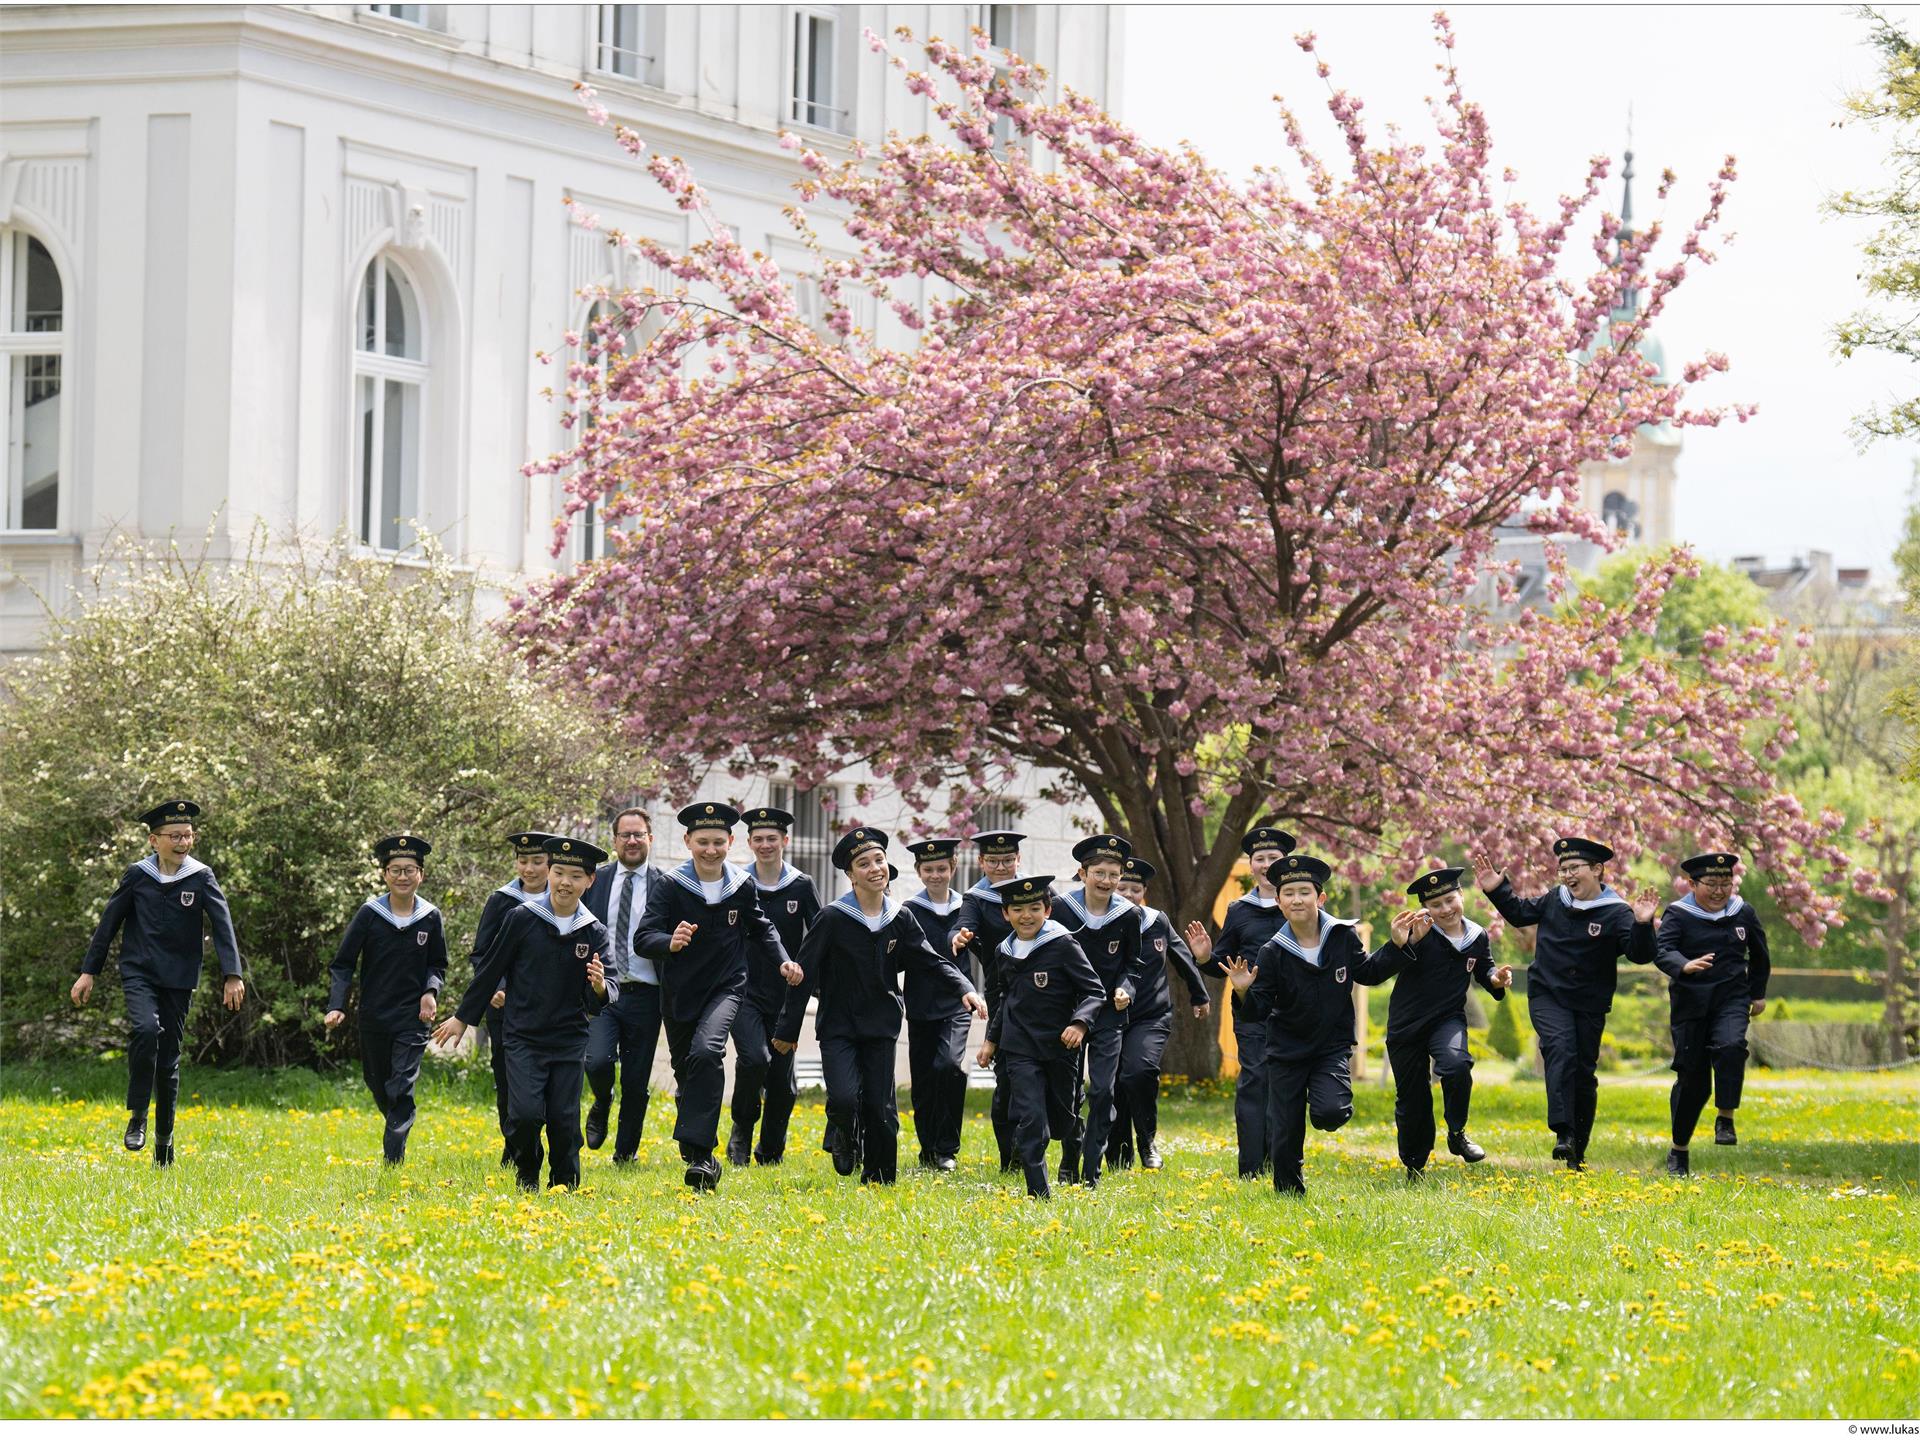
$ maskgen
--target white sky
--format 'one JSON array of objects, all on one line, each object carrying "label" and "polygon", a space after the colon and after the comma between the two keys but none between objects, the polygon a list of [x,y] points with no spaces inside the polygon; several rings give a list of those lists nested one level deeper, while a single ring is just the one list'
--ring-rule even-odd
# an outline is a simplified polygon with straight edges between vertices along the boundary
[{"label": "white sky", "polygon": [[[1615,212],[1629,101],[1633,108],[1636,224],[1666,218],[1664,264],[1704,201],[1705,187],[1727,152],[1740,162],[1723,223],[1735,234],[1715,265],[1690,272],[1659,326],[1671,372],[1709,348],[1726,352],[1733,368],[1693,392],[1700,403],[1757,402],[1760,412],[1746,424],[1684,431],[1676,496],[1678,534],[1711,560],[1761,553],[1778,562],[1812,548],[1831,550],[1838,565],[1869,565],[1885,581],[1920,444],[1880,442],[1861,454],[1847,435],[1850,417],[1876,399],[1920,390],[1920,367],[1875,355],[1838,361],[1829,342],[1833,322],[1861,305],[1859,241],[1869,227],[1819,213],[1829,191],[1881,184],[1889,139],[1856,123],[1839,128],[1841,97],[1876,73],[1865,24],[1845,7],[1635,7],[1452,6],[1464,92],[1486,109],[1497,163],[1518,171],[1517,195],[1540,213],[1583,180],[1588,156],[1604,150],[1617,158],[1602,199]],[[1323,106],[1329,82],[1363,98],[1370,134],[1397,120],[1410,139],[1433,140],[1425,97],[1440,93],[1428,6],[1145,6],[1127,6],[1121,117],[1154,142],[1189,140],[1230,175],[1282,159],[1285,147],[1270,96],[1284,94],[1331,165],[1345,160]],[[1291,37],[1312,29],[1334,76],[1323,83]],[[1664,207],[1654,197],[1664,168],[1680,177]],[[1920,7],[1885,9],[1911,31],[1920,27]]]}]

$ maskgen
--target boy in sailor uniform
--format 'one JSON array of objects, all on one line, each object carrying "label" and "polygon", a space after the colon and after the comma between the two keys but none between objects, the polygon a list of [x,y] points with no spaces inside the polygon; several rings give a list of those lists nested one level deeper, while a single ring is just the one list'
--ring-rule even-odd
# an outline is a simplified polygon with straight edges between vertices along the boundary
[{"label": "boy in sailor uniform", "polygon": [[[1141,932],[1137,908],[1117,892],[1126,859],[1131,855],[1130,843],[1118,835],[1102,834],[1085,838],[1072,848],[1082,886],[1054,898],[1051,918],[1073,936],[1097,973],[1107,997],[1081,1050],[1074,1101],[1075,1132],[1067,1141],[1059,1176],[1062,1184],[1084,1181],[1088,1188],[1096,1188],[1115,1112],[1115,1096],[1127,1013],[1142,984]],[[1079,1078],[1085,1073],[1085,1119],[1081,1119]]]},{"label": "boy in sailor uniform", "polygon": [[[965,1108],[969,1011],[924,967],[912,967],[905,978],[905,1000],[909,1050],[910,1095],[919,1147],[918,1165],[944,1172],[955,1171]],[[950,888],[959,839],[934,837],[907,845],[923,888],[906,902],[905,908],[919,926],[928,945],[942,957],[952,956],[952,929],[963,902]]]},{"label": "boy in sailor uniform", "polygon": [[1315,857],[1290,854],[1275,862],[1268,872],[1284,919],[1250,967],[1242,956],[1229,965],[1229,981],[1244,999],[1244,1013],[1267,1024],[1268,1114],[1275,1192],[1305,1193],[1302,1163],[1306,1122],[1323,1131],[1339,1130],[1353,1115],[1349,1054],[1357,1039],[1352,996],[1353,984],[1375,985],[1395,974],[1411,956],[1411,944],[1425,934],[1429,921],[1415,908],[1393,917],[1391,943],[1366,953],[1353,920],[1333,917],[1320,907],[1331,867]]},{"label": "boy in sailor uniform", "polygon": [[1157,872],[1149,862],[1131,855],[1125,861],[1118,891],[1139,909],[1143,962],[1139,990],[1128,1009],[1117,1086],[1115,1131],[1109,1151],[1109,1163],[1130,1164],[1134,1134],[1138,1136],[1140,1163],[1145,1170],[1159,1170],[1163,1163],[1157,1144],[1157,1104],[1160,1069],[1174,1014],[1167,967],[1171,964],[1184,984],[1194,1019],[1205,1019],[1211,1012],[1210,997],[1192,952],[1174,928],[1171,918],[1147,904],[1147,884]]},{"label": "boy in sailor uniform", "polygon": [[170,800],[143,813],[151,853],[125,871],[90,941],[69,997],[77,1007],[87,1004],[115,934],[125,927],[118,962],[129,1027],[126,1150],[137,1151],[146,1145],[149,1102],[154,1102],[155,1165],[171,1166],[181,1049],[191,997],[201,978],[203,928],[210,931],[223,978],[222,1004],[232,1012],[241,1009],[245,993],[241,961],[228,904],[212,870],[190,856],[201,808],[190,800]]},{"label": "boy in sailor uniform", "polygon": [[[469,964],[474,968],[491,944],[505,915],[529,900],[547,895],[547,855],[544,843],[551,837],[543,832],[526,831],[508,835],[507,841],[515,851],[516,878],[497,888],[486,900],[470,948]],[[504,1035],[504,988],[493,995],[486,1013],[489,1061],[494,1084],[498,1122],[503,1144],[499,1165],[510,1168],[514,1162],[509,1138],[508,1092]]]},{"label": "boy in sailor uniform", "polygon": [[1449,868],[1424,873],[1406,888],[1432,926],[1411,944],[1411,956],[1397,977],[1389,1002],[1385,1048],[1396,1087],[1395,1114],[1399,1155],[1411,1181],[1422,1174],[1432,1153],[1435,1131],[1428,1074],[1430,1064],[1441,1085],[1449,1152],[1470,1164],[1484,1160],[1486,1152],[1465,1134],[1472,1093],[1472,1060],[1468,1050],[1465,1004],[1469,983],[1477,983],[1502,1004],[1512,980],[1511,967],[1494,965],[1486,931],[1464,915],[1460,886],[1463,869]]},{"label": "boy in sailor uniform", "polygon": [[[1250,830],[1241,841],[1256,889],[1230,904],[1218,942],[1210,939],[1199,921],[1188,924],[1187,939],[1195,960],[1204,973],[1226,979],[1233,959],[1251,961],[1284,921],[1275,892],[1266,878],[1271,865],[1295,849],[1295,837],[1269,824]],[[1232,1024],[1239,1066],[1234,1103],[1239,1179],[1255,1179],[1268,1168],[1270,1157],[1267,1129],[1266,1026],[1246,1013],[1241,991],[1230,987]]]},{"label": "boy in sailor uniform", "polygon": [[[951,939],[954,955],[964,952],[970,957],[990,1012],[997,1012],[1005,988],[999,972],[998,947],[1010,932],[997,886],[1018,876],[1020,843],[1027,837],[1018,832],[980,832],[970,837],[978,855],[982,878],[964,894]],[[1002,1173],[1010,1173],[1015,1164],[1009,1090],[996,1067],[996,1084],[989,1111]]]},{"label": "boy in sailor uniform", "polygon": [[650,887],[647,908],[634,942],[637,950],[655,962],[661,981],[662,1015],[678,1092],[675,1137],[686,1165],[684,1183],[698,1191],[711,1191],[718,1185],[722,1169],[713,1152],[718,1142],[718,1121],[725,1085],[724,1052],[747,987],[750,961],[794,983],[799,975],[764,909],[750,871],[726,862],[739,812],[722,802],[701,802],[678,812],[691,858]]},{"label": "boy in sailor uniform", "polygon": [[1672,1143],[1667,1160],[1668,1174],[1688,1175],[1690,1142],[1701,1111],[1710,1095],[1718,1106],[1713,1135],[1716,1146],[1738,1143],[1733,1118],[1743,1087],[1749,1019],[1763,1012],[1770,973],[1770,954],[1765,931],[1754,908],[1733,894],[1738,856],[1711,851],[1683,861],[1682,868],[1691,882],[1691,893],[1667,906],[1657,933],[1656,965],[1669,976],[1675,1080],[1670,1097]]},{"label": "boy in sailor uniform", "polygon": [[540,1129],[546,1129],[550,1185],[578,1189],[584,1059],[591,1017],[617,996],[617,980],[602,969],[609,942],[606,929],[580,900],[607,852],[582,839],[555,837],[548,839],[548,896],[529,899],[506,915],[452,1017],[436,1030],[434,1039],[442,1045],[457,1044],[467,1029],[479,1022],[497,991],[505,984],[504,1033],[508,1077],[510,1137],[520,1188],[537,1190],[542,1156]]},{"label": "boy in sailor uniform", "polygon": [[1644,886],[1631,905],[1605,882],[1605,865],[1615,853],[1603,844],[1580,837],[1562,837],[1553,846],[1561,885],[1539,897],[1521,897],[1484,852],[1475,859],[1475,880],[1509,924],[1537,927],[1534,956],[1526,973],[1529,1016],[1540,1042],[1547,1096],[1547,1121],[1557,1138],[1551,1154],[1573,1170],[1582,1170],[1596,1112],[1598,1051],[1617,982],[1617,962],[1623,956],[1634,964],[1653,964],[1657,951],[1652,921],[1659,901],[1654,889]]},{"label": "boy in sailor uniform", "polygon": [[919,973],[964,1012],[985,1014],[985,1004],[950,958],[929,946],[918,922],[886,893],[893,871],[887,859],[887,833],[863,826],[842,837],[833,851],[833,864],[848,875],[853,888],[824,909],[803,940],[796,962],[801,978],[788,990],[773,1042],[784,1055],[793,1054],[810,996],[818,995],[815,1031],[819,1039],[835,1170],[843,1176],[860,1167],[862,1183],[893,1184],[897,1175],[898,1122],[893,1066],[906,1003],[899,984],[900,972]]},{"label": "boy in sailor uniform", "polygon": [[1017,877],[997,884],[1008,934],[998,947],[997,963],[1002,982],[1002,1001],[990,1011],[987,1037],[978,1057],[981,1064],[998,1061],[997,1076],[1008,1090],[1015,1148],[1031,1198],[1049,1199],[1047,1156],[1048,1135],[1066,1133],[1078,1069],[1078,1051],[1109,999],[1097,973],[1072,936],[1049,916],[1051,875]]},{"label": "boy in sailor uniform", "polygon": [[[750,951],[747,987],[731,1031],[736,1054],[727,1159],[732,1165],[781,1163],[797,1092],[792,1054],[777,1051],[769,1043],[789,988],[776,965],[771,965],[765,951]],[[745,812],[753,876],[761,907],[772,921],[788,958],[797,955],[806,932],[822,909],[812,878],[786,861],[794,817],[784,810],[762,805]],[[756,1124],[762,1126],[758,1145],[753,1142]]]},{"label": "boy in sailor uniform", "polygon": [[440,911],[418,893],[431,843],[403,833],[381,839],[373,847],[387,891],[363,903],[350,922],[330,967],[331,986],[324,1024],[329,1031],[344,1023],[347,1000],[357,977],[360,983],[359,1036],[363,1078],[384,1120],[383,1151],[386,1164],[402,1164],[416,1112],[414,1090],[445,975],[447,950]]}]

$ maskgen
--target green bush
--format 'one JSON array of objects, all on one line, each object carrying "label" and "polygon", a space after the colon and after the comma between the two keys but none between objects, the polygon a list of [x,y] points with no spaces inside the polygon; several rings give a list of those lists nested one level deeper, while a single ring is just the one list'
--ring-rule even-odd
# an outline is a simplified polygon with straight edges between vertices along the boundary
[{"label": "green bush", "polygon": [[145,830],[133,818],[157,799],[180,794],[205,807],[195,855],[213,867],[230,900],[250,988],[245,1010],[230,1016],[201,991],[187,1037],[191,1057],[262,1064],[310,1063],[325,1053],[320,1024],[330,954],[353,911],[379,888],[369,842],[405,828],[433,842],[424,893],[445,911],[455,984],[484,898],[513,871],[500,837],[517,826],[587,827],[640,780],[585,701],[543,691],[479,623],[476,580],[426,541],[416,561],[363,555],[344,543],[271,545],[257,534],[248,555],[229,564],[188,561],[176,549],[115,551],[75,616],[56,625],[46,650],[9,673],[10,705],[0,707],[0,822],[9,837],[0,861],[6,981],[0,1017],[11,1053],[101,1050],[118,1044],[122,1025],[116,985],[79,1013],[65,999],[92,929],[126,866],[146,852]]},{"label": "green bush", "polygon": [[1518,1061],[1525,1051],[1527,1040],[1523,1034],[1519,1013],[1521,1006],[1519,998],[1510,995],[1505,1001],[1492,1004],[1489,1025],[1486,1035],[1486,1043],[1490,1049],[1510,1061]]}]

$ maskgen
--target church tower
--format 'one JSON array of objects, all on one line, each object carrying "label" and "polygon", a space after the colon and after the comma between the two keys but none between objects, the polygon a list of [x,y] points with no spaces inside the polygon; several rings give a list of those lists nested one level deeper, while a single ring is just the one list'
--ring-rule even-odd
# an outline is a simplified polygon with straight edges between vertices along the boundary
[{"label": "church tower", "polygon": [[[1669,423],[1639,427],[1628,458],[1591,463],[1581,466],[1582,506],[1599,517],[1629,545],[1662,547],[1675,541],[1673,497],[1681,438]],[[1625,158],[1619,247],[1623,249],[1633,235],[1633,154],[1630,129]],[[1660,382],[1670,379],[1660,341],[1649,332],[1638,343],[1639,352],[1654,363]],[[1638,288],[1633,286],[1623,294],[1611,317],[1613,324],[1632,323],[1639,311]]]}]

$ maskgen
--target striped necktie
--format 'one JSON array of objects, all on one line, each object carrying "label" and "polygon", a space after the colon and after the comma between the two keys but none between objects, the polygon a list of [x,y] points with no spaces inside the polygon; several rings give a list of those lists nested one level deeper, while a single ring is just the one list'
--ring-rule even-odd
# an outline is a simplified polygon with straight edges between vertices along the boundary
[{"label": "striped necktie", "polygon": [[622,877],[622,887],[619,902],[616,910],[613,940],[616,978],[625,979],[628,973],[628,949],[630,944],[631,914],[633,890],[637,875],[637,871],[625,871]]}]

